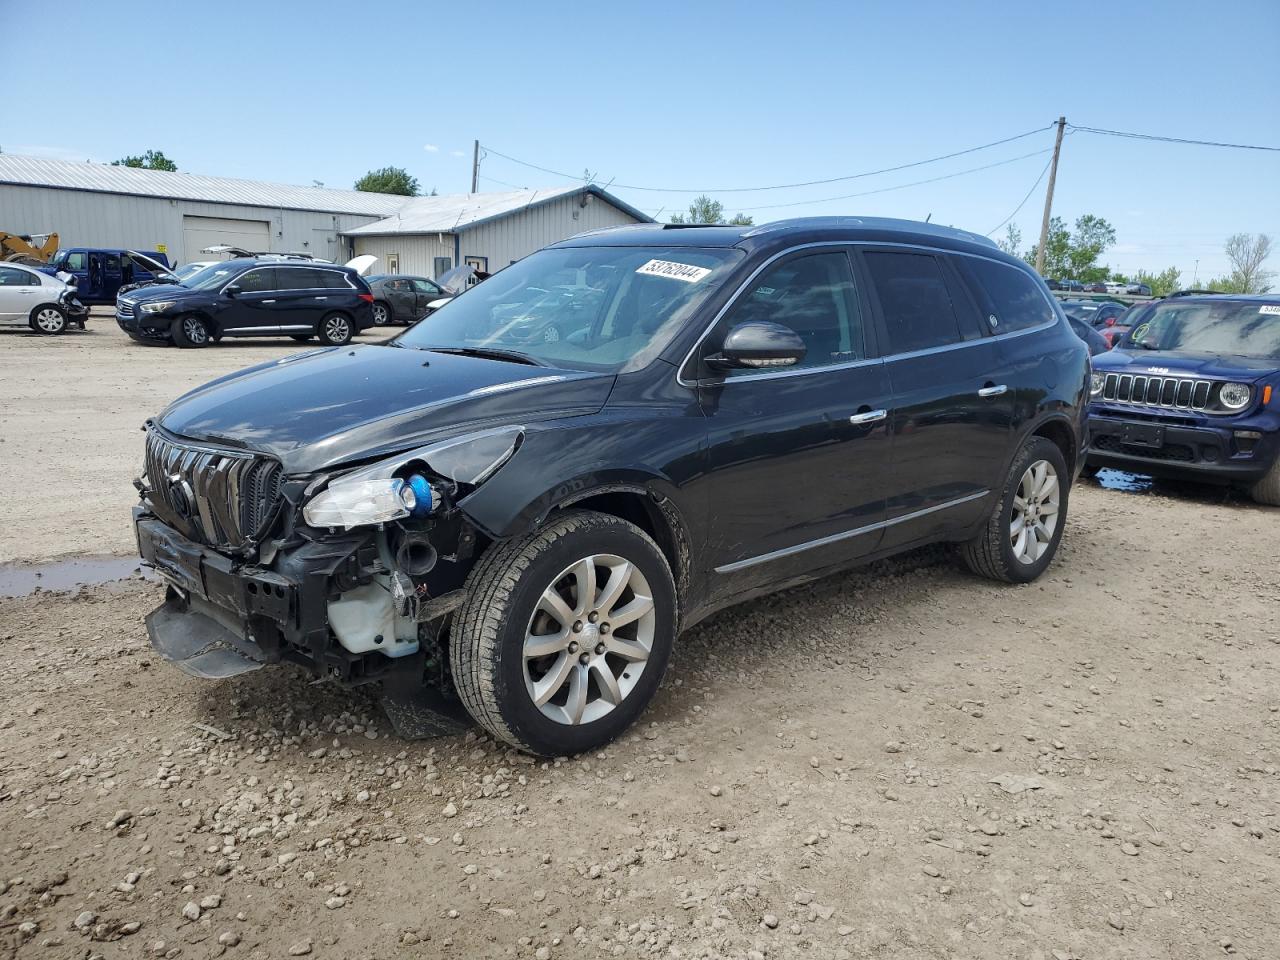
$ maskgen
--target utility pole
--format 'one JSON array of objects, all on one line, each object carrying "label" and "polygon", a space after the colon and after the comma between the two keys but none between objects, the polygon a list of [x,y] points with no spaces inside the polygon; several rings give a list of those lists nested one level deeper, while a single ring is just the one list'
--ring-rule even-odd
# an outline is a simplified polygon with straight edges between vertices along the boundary
[{"label": "utility pole", "polygon": [[[477,138],[473,145],[473,163],[471,185],[471,194],[478,193],[478,186],[480,155],[480,146]],[[1059,134],[1059,143],[1061,136],[1061,131]],[[1055,156],[1055,170],[1056,168],[1056,154]]]},{"label": "utility pole", "polygon": [[1057,130],[1048,183],[1039,242],[1037,247],[1036,268],[1037,272],[1043,274],[1046,248],[1050,225],[1052,203],[1060,152],[1065,126],[1065,117],[1060,117],[1056,124]]}]

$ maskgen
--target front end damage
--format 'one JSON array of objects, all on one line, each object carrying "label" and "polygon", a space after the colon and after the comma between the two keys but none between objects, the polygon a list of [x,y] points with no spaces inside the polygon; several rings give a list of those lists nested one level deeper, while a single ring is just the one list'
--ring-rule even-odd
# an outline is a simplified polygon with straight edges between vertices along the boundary
[{"label": "front end damage", "polygon": [[483,535],[457,504],[514,452],[522,434],[515,427],[409,452],[356,470],[320,476],[286,477],[275,460],[251,452],[188,442],[151,425],[148,430],[147,465],[138,485],[142,500],[133,513],[139,553],[167,581],[166,601],[147,617],[148,634],[157,652],[184,672],[205,679],[220,679],[279,663],[294,663],[320,677],[355,685],[376,684],[397,733],[411,738],[458,731],[466,721],[449,676],[446,631],[450,614],[463,602],[465,581]]}]

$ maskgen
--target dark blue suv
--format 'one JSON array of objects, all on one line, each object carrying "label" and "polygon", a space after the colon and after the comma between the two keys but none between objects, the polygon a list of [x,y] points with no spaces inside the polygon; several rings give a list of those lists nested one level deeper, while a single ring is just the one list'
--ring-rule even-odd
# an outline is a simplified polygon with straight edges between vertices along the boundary
[{"label": "dark blue suv", "polygon": [[1159,303],[1127,332],[1114,350],[1094,358],[1089,423],[1092,442],[1087,464],[1092,468],[1113,467],[1161,477],[1185,478],[1243,486],[1257,502],[1280,506],[1280,398],[1272,395],[1280,386],[1280,296],[1213,296],[1180,297]]}]

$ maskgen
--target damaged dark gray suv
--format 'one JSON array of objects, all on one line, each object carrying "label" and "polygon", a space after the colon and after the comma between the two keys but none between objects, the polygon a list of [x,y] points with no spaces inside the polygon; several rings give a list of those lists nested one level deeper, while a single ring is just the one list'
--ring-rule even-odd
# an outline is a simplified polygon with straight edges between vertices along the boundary
[{"label": "damaged dark gray suv", "polygon": [[308,351],[221,378],[184,396],[146,425],[146,462],[134,515],[140,555],[168,581],[166,601],[147,618],[152,644],[190,675],[218,679],[283,661],[350,684],[377,684],[394,724],[406,736],[455,728],[458,704],[493,735],[536,754],[570,754],[600,745],[622,732],[654,697],[678,632],[731,604],[926,543],[954,542],[973,571],[1006,582],[1031,582],[1050,564],[1063,533],[1071,482],[1082,464],[1090,361],[1039,277],[981,237],[937,226],[889,220],[830,217],[744,228],[641,225],[589,233],[547,248],[494,275],[389,343]]}]

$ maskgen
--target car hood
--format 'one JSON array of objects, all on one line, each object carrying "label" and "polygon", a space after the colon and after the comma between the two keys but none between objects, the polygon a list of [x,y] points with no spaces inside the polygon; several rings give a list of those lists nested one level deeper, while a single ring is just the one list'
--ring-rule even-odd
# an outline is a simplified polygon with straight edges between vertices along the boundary
[{"label": "car hood", "polygon": [[156,420],[163,429],[180,437],[256,450],[280,458],[288,475],[308,473],[390,454],[475,429],[598,412],[609,395],[615,376],[378,345],[360,345],[311,351],[252,367],[210,382],[173,402]]},{"label": "car hood", "polygon": [[1229,355],[1212,355],[1157,351],[1115,349],[1093,359],[1093,368],[1099,372],[1123,372],[1141,375],[1155,375],[1186,374],[1211,379],[1237,379],[1250,380],[1274,373],[1280,368],[1280,362],[1269,359],[1260,359]]},{"label": "car hood", "polygon": [[148,281],[141,285],[133,287],[123,294],[119,295],[119,299],[135,304],[150,300],[171,300],[180,299],[187,296],[201,296],[201,291],[193,290],[176,281],[158,282]]}]

